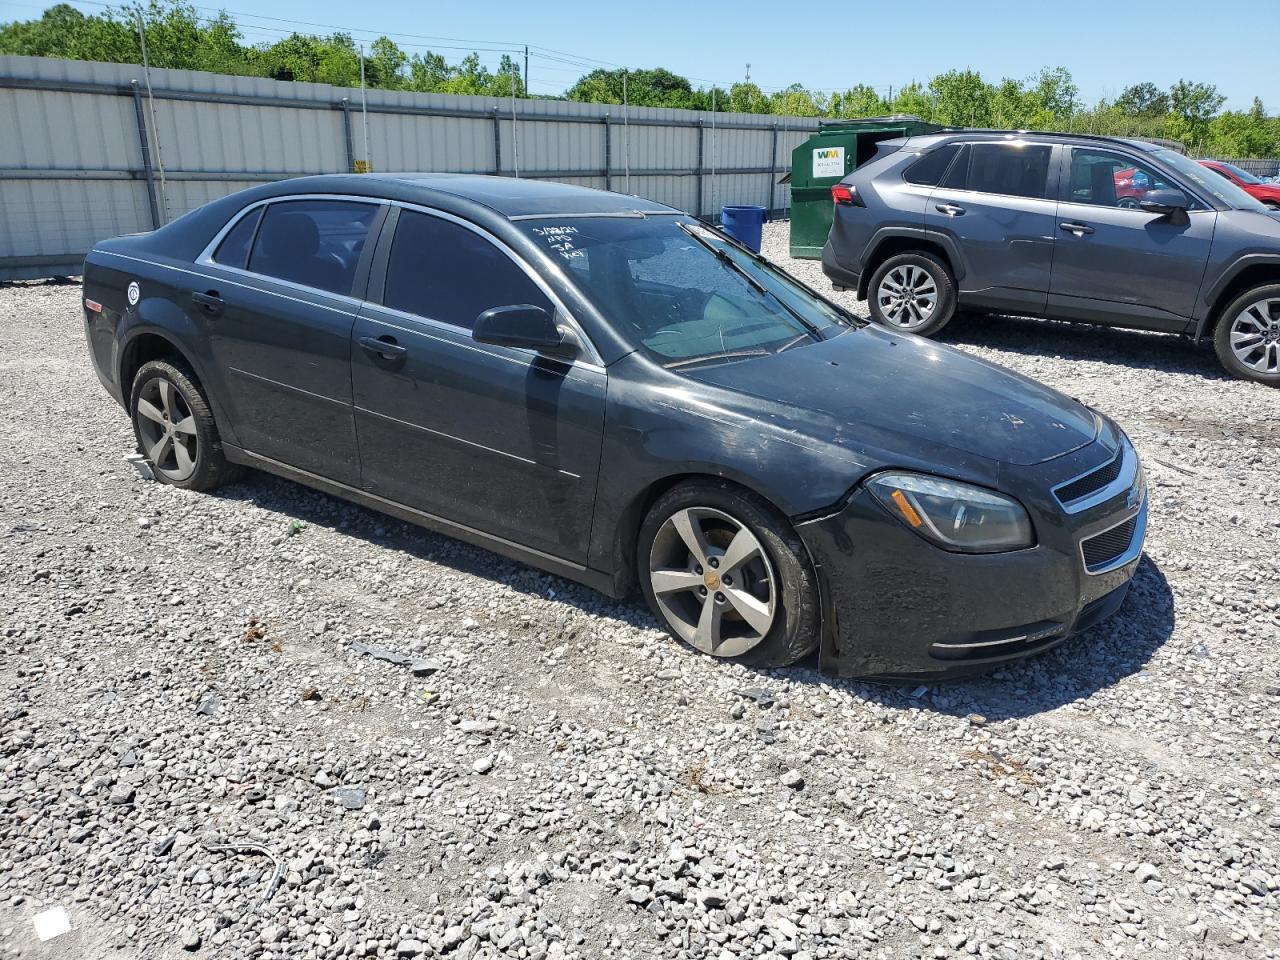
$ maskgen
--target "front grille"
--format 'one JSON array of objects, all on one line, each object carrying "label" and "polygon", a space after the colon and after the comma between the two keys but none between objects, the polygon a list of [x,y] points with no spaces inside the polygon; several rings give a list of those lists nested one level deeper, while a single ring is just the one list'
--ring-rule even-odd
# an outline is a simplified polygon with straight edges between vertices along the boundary
[{"label": "front grille", "polygon": [[1107,566],[1125,553],[1132,543],[1140,516],[1136,514],[1124,522],[1082,542],[1081,547],[1086,569],[1091,572]]},{"label": "front grille", "polygon": [[1120,452],[1110,461],[1099,468],[1055,489],[1055,494],[1064,507],[1084,498],[1102,489],[1117,479],[1123,467],[1123,452]]}]

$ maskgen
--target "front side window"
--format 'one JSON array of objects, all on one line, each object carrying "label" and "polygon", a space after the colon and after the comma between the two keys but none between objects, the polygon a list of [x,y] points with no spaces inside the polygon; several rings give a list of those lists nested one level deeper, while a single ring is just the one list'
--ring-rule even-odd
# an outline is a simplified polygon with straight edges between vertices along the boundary
[{"label": "front side window", "polygon": [[371,204],[344,200],[298,200],[271,203],[263,216],[249,261],[248,269],[252,272],[337,294],[350,295],[355,274],[377,207]]},{"label": "front side window", "polygon": [[212,258],[214,262],[223,265],[243,269],[247,262],[249,251],[263,208],[258,207],[239,219],[223,239]]},{"label": "front side window", "polygon": [[972,143],[967,151],[967,170],[964,171],[964,189],[986,193],[1031,198],[1046,198],[1052,147],[1044,144],[1032,144],[1013,141]]},{"label": "front side window", "polygon": [[765,355],[837,335],[850,327],[846,316],[775,268],[752,257],[695,221],[669,215],[643,218],[606,217],[524,221],[520,225],[563,269],[568,277],[621,334],[669,368]]},{"label": "front side window", "polygon": [[495,244],[474,231],[449,220],[403,209],[399,216],[390,253],[382,302],[387,307],[470,330],[479,314],[494,307],[529,304],[554,312],[552,302],[523,270]]},{"label": "front side window", "polygon": [[1130,157],[1108,151],[1074,148],[1071,153],[1068,201],[1099,206],[1139,209],[1141,202],[1152,189],[1179,189],[1151,166],[1136,164]]}]

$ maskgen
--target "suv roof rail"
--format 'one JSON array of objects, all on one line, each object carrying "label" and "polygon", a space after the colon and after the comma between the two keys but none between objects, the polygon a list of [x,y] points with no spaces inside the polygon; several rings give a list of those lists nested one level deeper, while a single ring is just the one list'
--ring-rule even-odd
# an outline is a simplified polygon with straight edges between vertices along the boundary
[{"label": "suv roof rail", "polygon": [[1002,134],[1014,136],[1027,135],[1061,137],[1110,143],[1131,144],[1136,141],[1148,143],[1176,151],[1185,155],[1186,149],[1182,142],[1154,137],[1108,135],[1080,132],[1021,129],[955,127],[942,130],[929,134],[922,134],[918,136],[938,136],[959,133]]}]

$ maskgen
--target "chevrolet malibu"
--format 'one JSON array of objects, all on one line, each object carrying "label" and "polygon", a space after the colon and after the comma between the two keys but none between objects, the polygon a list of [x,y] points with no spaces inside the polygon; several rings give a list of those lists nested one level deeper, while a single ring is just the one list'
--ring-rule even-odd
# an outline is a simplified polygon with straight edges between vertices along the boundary
[{"label": "chevrolet malibu", "polygon": [[102,241],[86,257],[83,312],[93,364],[102,383],[131,417],[139,447],[160,481],[193,490],[211,490],[252,466],[492,550],[622,599],[637,587],[673,637],[702,653],[759,666],[784,666],[816,650],[823,669],[845,676],[934,677],[971,672],[1053,647],[1118,609],[1140,559],[1147,512],[1143,471],[1127,436],[1105,416],[1017,374],[916,336],[866,324],[719,232],[664,204],[564,185],[471,175],[317,176],[265,185],[212,202],[154,232]]}]

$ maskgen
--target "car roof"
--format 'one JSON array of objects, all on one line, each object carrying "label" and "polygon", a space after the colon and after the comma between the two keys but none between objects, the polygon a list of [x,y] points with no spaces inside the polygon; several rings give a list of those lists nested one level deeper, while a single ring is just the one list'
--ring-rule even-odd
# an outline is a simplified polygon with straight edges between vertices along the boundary
[{"label": "car roof", "polygon": [[305,192],[353,194],[441,207],[441,201],[458,200],[481,205],[508,219],[571,215],[616,215],[642,213],[667,214],[680,212],[669,206],[649,200],[608,191],[542,180],[484,175],[423,172],[322,175],[279,181],[267,193],[284,194]]}]

